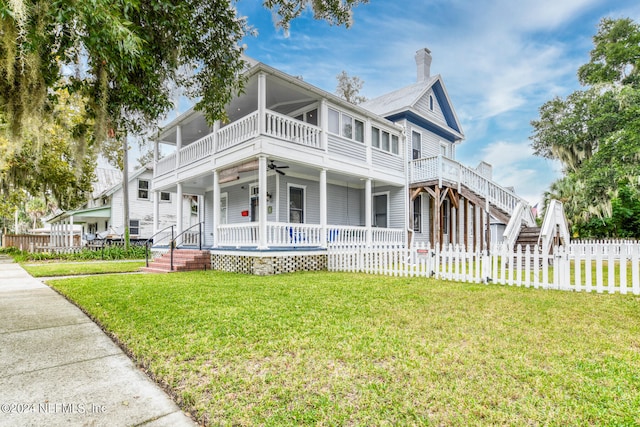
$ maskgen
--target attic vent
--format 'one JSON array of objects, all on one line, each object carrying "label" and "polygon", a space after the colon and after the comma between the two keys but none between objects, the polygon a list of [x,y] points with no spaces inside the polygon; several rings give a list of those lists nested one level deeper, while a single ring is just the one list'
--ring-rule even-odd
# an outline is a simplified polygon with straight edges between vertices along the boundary
[{"label": "attic vent", "polygon": [[417,51],[415,57],[417,68],[417,81],[420,82],[427,80],[430,76],[430,67],[432,59],[431,52],[428,48],[422,48]]}]

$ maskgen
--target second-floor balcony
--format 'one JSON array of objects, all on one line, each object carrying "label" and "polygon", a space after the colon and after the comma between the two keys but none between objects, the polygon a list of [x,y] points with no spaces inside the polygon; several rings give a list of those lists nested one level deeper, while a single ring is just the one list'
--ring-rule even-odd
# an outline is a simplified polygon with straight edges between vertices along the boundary
[{"label": "second-floor balcony", "polygon": [[[293,148],[319,153],[323,151],[337,158],[342,158],[351,162],[366,164],[380,168],[386,168],[400,172],[404,169],[402,153],[400,146],[400,131],[390,128],[384,128],[378,124],[371,127],[386,135],[389,141],[393,141],[395,145],[373,147],[363,134],[362,141],[337,135],[324,130],[320,127],[268,109],[264,111],[262,120],[257,110],[223,127],[219,128],[159,160],[154,171],[154,176],[158,177],[217,155],[223,155],[232,148],[237,148],[258,138],[265,137],[291,144]],[[365,134],[370,135],[368,129]]]},{"label": "second-floor balcony", "polygon": [[326,150],[326,145],[321,138],[321,131],[318,126],[312,125],[282,114],[267,110],[264,116],[264,129],[261,129],[258,111],[254,112],[235,122],[229,124],[213,132],[158,161],[155,171],[155,176],[160,176],[179,168],[224,151],[262,135],[276,138],[316,150]]}]

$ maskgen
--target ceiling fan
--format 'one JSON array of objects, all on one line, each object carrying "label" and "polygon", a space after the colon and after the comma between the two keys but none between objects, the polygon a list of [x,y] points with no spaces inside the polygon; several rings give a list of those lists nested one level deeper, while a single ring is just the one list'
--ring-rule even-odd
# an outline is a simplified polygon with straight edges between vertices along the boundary
[{"label": "ceiling fan", "polygon": [[284,175],[286,174],[279,169],[285,169],[290,167],[288,166],[276,166],[273,160],[272,159],[268,165],[268,167],[269,169],[274,170],[278,173],[282,175]]}]

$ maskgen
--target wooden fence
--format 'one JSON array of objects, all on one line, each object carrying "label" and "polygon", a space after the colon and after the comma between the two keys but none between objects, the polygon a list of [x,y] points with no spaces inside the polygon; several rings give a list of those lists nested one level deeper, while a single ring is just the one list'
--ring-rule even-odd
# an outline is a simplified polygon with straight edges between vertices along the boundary
[{"label": "wooden fence", "polygon": [[[2,247],[8,248],[9,247],[14,247],[18,249],[33,252],[40,252],[49,248],[51,239],[49,235],[21,234],[16,235],[10,234],[6,234],[2,236]],[[80,246],[80,235],[74,235],[74,246]]]},{"label": "wooden fence", "polygon": [[511,249],[506,245],[495,246],[491,251],[471,252],[458,245],[450,245],[441,250],[419,245],[409,249],[399,246],[376,246],[367,248],[355,246],[333,246],[328,249],[328,270],[333,271],[346,271],[397,276],[426,277],[475,283],[487,283],[538,288],[593,292],[602,292],[640,295],[640,242],[627,242],[614,245],[570,245],[566,247],[555,247],[549,255],[541,254],[537,246]]}]

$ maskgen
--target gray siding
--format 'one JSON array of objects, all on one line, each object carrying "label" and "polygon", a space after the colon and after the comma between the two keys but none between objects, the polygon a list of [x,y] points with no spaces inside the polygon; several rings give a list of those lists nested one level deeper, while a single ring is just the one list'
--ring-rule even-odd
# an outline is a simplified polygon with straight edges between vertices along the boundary
[{"label": "gray siding", "polygon": [[389,192],[389,199],[388,224],[389,228],[405,228],[405,189],[401,187],[381,186],[383,187],[377,187],[373,189],[372,194],[387,192]]},{"label": "gray siding", "polygon": [[327,189],[328,209],[327,220],[328,224],[336,225],[363,226],[365,222],[364,217],[364,189],[328,184]]},{"label": "gray siding", "polygon": [[403,165],[404,161],[401,156],[386,152],[373,148],[372,149],[372,162],[374,166],[379,167],[388,168],[400,171],[404,170],[403,169]]},{"label": "gray siding", "polygon": [[329,134],[328,141],[328,152],[331,154],[338,154],[339,156],[347,158],[355,162],[366,162],[366,147],[365,143],[346,140]]}]

